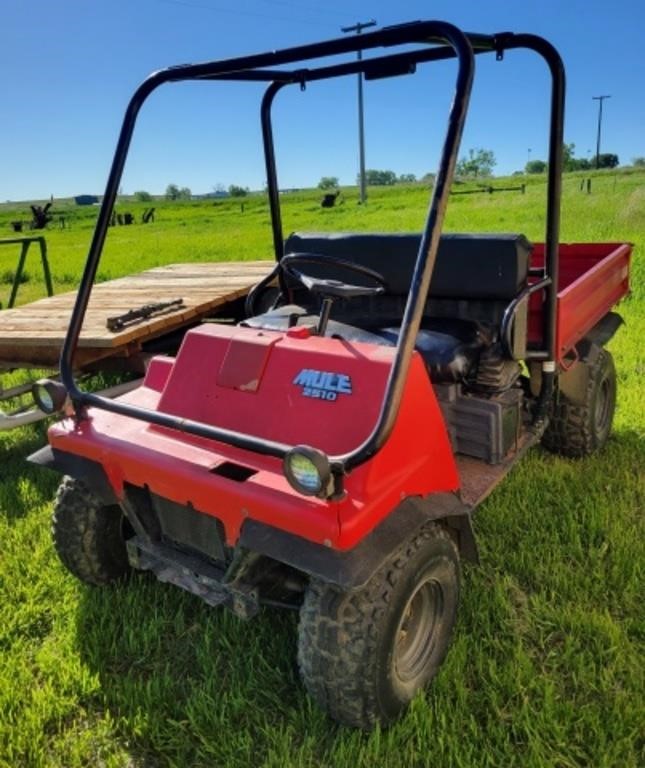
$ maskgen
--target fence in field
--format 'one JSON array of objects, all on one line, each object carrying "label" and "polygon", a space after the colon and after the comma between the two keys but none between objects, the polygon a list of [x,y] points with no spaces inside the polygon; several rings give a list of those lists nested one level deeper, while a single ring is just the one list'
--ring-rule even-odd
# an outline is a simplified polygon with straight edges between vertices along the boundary
[{"label": "fence in field", "polygon": [[475,189],[459,190],[451,190],[450,195],[456,195],[472,194],[485,193],[492,194],[495,192],[518,191],[525,195],[525,189],[526,185],[523,184],[518,186],[499,187],[487,186],[482,186]]}]

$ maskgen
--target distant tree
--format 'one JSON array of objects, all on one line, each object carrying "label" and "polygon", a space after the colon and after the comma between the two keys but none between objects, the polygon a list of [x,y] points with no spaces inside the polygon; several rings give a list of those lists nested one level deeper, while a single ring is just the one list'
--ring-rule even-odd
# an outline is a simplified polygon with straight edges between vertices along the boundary
[{"label": "distant tree", "polygon": [[435,178],[435,174],[431,172],[424,174],[421,178],[421,182],[422,182],[431,186],[434,186]]},{"label": "distant tree", "polygon": [[616,168],[619,164],[619,159],[617,155],[612,153],[601,153],[598,157],[598,168]]},{"label": "distant tree", "polygon": [[336,189],[339,185],[339,181],[338,177],[332,176],[325,176],[320,179],[318,184],[318,188],[323,190],[330,189]]},{"label": "distant tree", "polygon": [[[397,180],[397,176],[393,171],[387,170],[382,170],[368,169],[365,173],[366,182],[368,186],[390,186],[395,184]],[[360,179],[358,179],[358,183],[360,183]]]},{"label": "distant tree", "polygon": [[165,195],[166,199],[175,201],[178,200],[190,200],[192,196],[191,190],[186,187],[180,188],[175,184],[169,184],[166,189]]},{"label": "distant tree", "polygon": [[632,159],[632,165],[635,167],[645,167],[645,157],[636,157]]},{"label": "distant tree", "polygon": [[563,146],[562,165],[564,171],[570,171],[576,169],[572,166],[574,165],[574,161],[575,143],[564,143]]},{"label": "distant tree", "polygon": [[496,160],[492,150],[488,150],[481,148],[476,149],[469,149],[467,157],[462,157],[457,164],[456,169],[456,174],[461,177],[478,178],[486,178],[492,176],[492,169],[496,164]]},{"label": "distant tree", "polygon": [[575,143],[565,144],[563,146],[563,171],[568,172],[573,171],[588,170],[594,166],[587,158],[575,158]]},{"label": "distant tree", "polygon": [[134,199],[139,202],[149,202],[153,199],[150,193],[146,191],[141,190],[134,192]]},{"label": "distant tree", "polygon": [[228,192],[231,197],[243,197],[249,195],[249,188],[236,185],[233,184],[228,187]]},{"label": "distant tree", "polygon": [[547,169],[547,163],[541,160],[532,160],[526,163],[525,170],[526,174],[538,174],[545,173]]},{"label": "distant tree", "polygon": [[398,180],[399,183],[412,183],[416,182],[416,178],[415,174],[409,173],[405,174],[403,174],[399,175]]},{"label": "distant tree", "polygon": [[174,184],[169,184],[166,189],[165,196],[167,200],[178,200],[180,196],[180,190],[178,186]]}]

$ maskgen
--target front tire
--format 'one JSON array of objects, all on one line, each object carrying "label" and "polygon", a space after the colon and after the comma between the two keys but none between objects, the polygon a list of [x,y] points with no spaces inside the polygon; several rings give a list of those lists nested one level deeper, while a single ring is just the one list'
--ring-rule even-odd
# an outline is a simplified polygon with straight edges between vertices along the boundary
[{"label": "front tire", "polygon": [[416,693],[434,677],[447,651],[456,619],[460,578],[459,556],[454,541],[445,529],[435,523],[427,523],[389,559],[361,590],[347,592],[313,579],[306,593],[300,616],[298,659],[301,676],[309,694],[335,719],[344,724],[365,729],[394,720],[410,702]]},{"label": "front tire", "polygon": [[54,504],[52,531],[54,546],[62,562],[70,572],[82,581],[93,585],[102,586],[125,578],[131,571],[125,543],[127,525],[121,508],[117,505],[106,505],[97,498],[86,484],[75,478],[65,477],[59,487]]}]

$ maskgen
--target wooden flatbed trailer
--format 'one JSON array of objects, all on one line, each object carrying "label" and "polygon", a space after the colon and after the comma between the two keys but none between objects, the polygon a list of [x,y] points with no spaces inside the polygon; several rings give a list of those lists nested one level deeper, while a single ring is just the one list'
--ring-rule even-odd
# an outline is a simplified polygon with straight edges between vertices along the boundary
[{"label": "wooden flatbed trailer", "polygon": [[[75,359],[75,366],[79,371],[126,370],[143,373],[148,346],[157,351],[180,337],[186,329],[215,313],[220,315],[245,297],[251,287],[261,280],[274,265],[271,261],[181,264],[164,266],[98,284],[93,291]],[[76,296],[76,292],[68,292],[0,312],[0,372],[24,368],[44,369],[57,367]],[[182,306],[155,313],[149,317],[129,323],[117,331],[107,329],[107,319],[147,305],[170,302],[182,298]],[[0,409],[0,431],[42,419],[41,411],[31,408],[12,413]],[[29,391],[29,384],[3,390],[0,383],[0,402],[5,402]]]}]

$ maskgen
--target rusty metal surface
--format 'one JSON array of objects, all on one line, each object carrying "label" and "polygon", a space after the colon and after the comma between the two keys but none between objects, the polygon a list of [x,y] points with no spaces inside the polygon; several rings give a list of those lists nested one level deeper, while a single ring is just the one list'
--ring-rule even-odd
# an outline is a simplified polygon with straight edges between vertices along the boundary
[{"label": "rusty metal surface", "polygon": [[518,440],[516,444],[499,464],[491,465],[480,459],[461,455],[456,455],[456,462],[461,484],[461,497],[463,502],[469,506],[475,507],[483,501],[506,475],[517,460],[521,458],[532,445],[539,441],[539,436],[527,430]]}]

